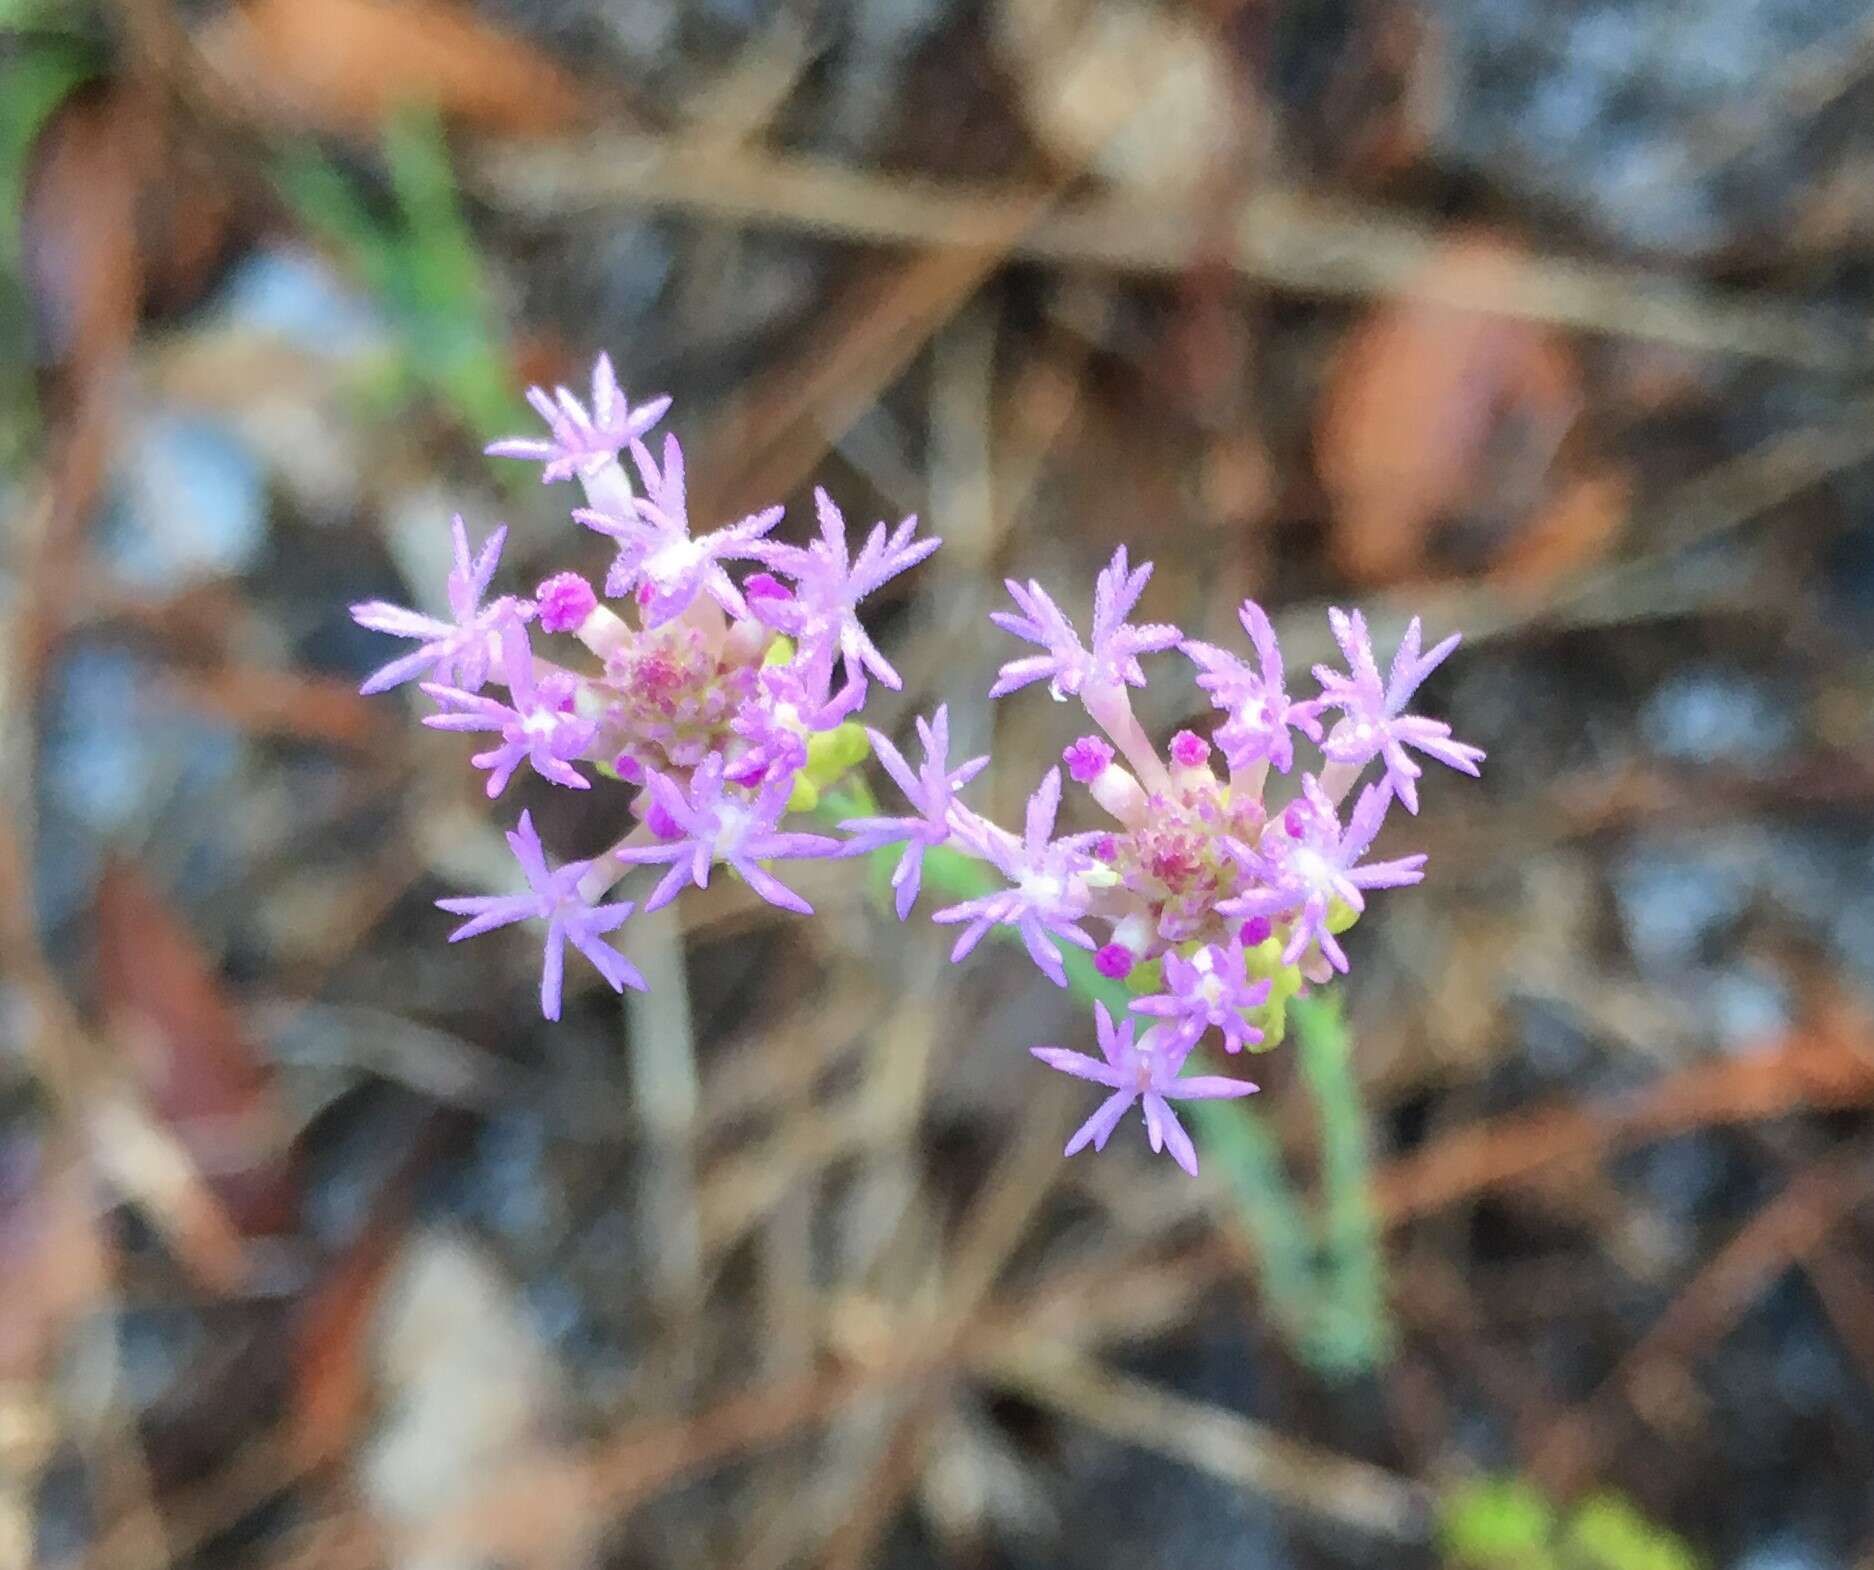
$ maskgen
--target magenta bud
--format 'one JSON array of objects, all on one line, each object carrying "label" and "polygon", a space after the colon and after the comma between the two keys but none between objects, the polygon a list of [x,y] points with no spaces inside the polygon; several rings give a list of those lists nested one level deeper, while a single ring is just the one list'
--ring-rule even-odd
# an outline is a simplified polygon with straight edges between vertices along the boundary
[{"label": "magenta bud", "polygon": [[784,601],[794,599],[793,591],[768,572],[759,572],[750,576],[743,586],[745,597],[751,601],[766,599]]},{"label": "magenta bud", "polygon": [[1285,831],[1291,839],[1301,839],[1305,834],[1307,816],[1303,803],[1298,800],[1290,803],[1284,812],[1282,821]]},{"label": "magenta bud", "polygon": [[674,820],[666,810],[653,798],[649,804],[645,817],[645,821],[655,835],[664,840],[671,840],[681,838],[683,833],[682,826]]},{"label": "magenta bud", "polygon": [[1089,735],[1079,739],[1064,750],[1062,756],[1071,776],[1077,783],[1088,784],[1098,777],[1113,761],[1114,753],[1110,745],[1097,736]]},{"label": "magenta bud", "polygon": [[612,762],[612,768],[622,781],[635,785],[641,785],[646,777],[642,764],[629,753],[620,752]]},{"label": "magenta bud", "polygon": [[1273,930],[1273,925],[1269,917],[1255,916],[1245,921],[1239,931],[1239,941],[1247,948],[1259,946],[1269,938]]},{"label": "magenta bud", "polygon": [[1117,836],[1110,834],[1106,834],[1095,844],[1095,855],[1098,860],[1110,863],[1118,856],[1118,843]]},{"label": "magenta bud", "polygon": [[1122,980],[1130,973],[1137,961],[1132,951],[1117,943],[1109,943],[1098,950],[1094,957],[1095,968],[1107,979]]},{"label": "magenta bud", "polygon": [[1184,768],[1197,768],[1205,763],[1211,751],[1210,743],[1189,729],[1183,729],[1174,735],[1170,743],[1170,753],[1175,763]]},{"label": "magenta bud", "polygon": [[540,628],[547,633],[575,632],[597,606],[597,597],[587,580],[577,573],[565,572],[543,581],[535,591]]}]

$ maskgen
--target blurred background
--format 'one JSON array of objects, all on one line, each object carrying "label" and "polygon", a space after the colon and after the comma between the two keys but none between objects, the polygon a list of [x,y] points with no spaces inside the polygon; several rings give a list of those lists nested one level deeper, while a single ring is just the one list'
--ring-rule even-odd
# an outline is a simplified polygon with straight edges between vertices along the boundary
[{"label": "blurred background", "polygon": [[[0,0],[0,1548],[0,1566],[1073,1567],[1513,1566],[1525,1570],[1874,1567],[1874,725],[1873,28],[1842,0],[113,0]],[[988,706],[1002,576],[1039,577],[1077,608],[1117,543],[1159,564],[1144,611],[1233,646],[1242,596],[1272,608],[1296,674],[1327,654],[1325,604],[1468,635],[1426,702],[1490,755],[1481,785],[1445,775],[1387,845],[1430,852],[1430,877],[1359,924],[1342,1008],[1255,1065],[1264,1090],[1186,1179],[1127,1129],[1101,1159],[1059,1157],[1086,1098],[1043,1079],[1022,1048],[1089,1036],[1088,1010],[999,948],[954,971],[927,921],[898,925],[858,867],[810,869],[816,921],[783,919],[722,878],[638,957],[657,990],[628,1008],[582,973],[558,1028],[536,1015],[537,943],[521,931],[450,949],[432,899],[500,879],[512,797],[491,813],[460,745],[356,686],[390,651],[345,606],[438,599],[451,513],[512,524],[506,587],[604,559],[561,488],[479,456],[489,437],[533,429],[522,386],[582,379],[605,348],[632,395],[675,394],[699,521],[782,499],[800,539],[817,482],[858,522],[918,511],[947,545],[881,597],[880,636],[907,683],[872,707],[887,730],[948,698],[967,753],[994,748],[979,800],[1008,816],[1072,734],[1037,695]],[[601,843],[614,802],[522,790],[558,849]],[[1146,707],[1163,735],[1200,706],[1170,660]]]}]

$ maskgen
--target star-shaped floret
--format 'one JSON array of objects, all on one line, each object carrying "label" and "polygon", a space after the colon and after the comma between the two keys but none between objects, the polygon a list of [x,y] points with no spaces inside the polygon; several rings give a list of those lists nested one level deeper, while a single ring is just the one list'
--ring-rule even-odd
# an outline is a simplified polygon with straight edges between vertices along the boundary
[{"label": "star-shaped floret", "polygon": [[946,705],[940,705],[929,722],[919,716],[915,725],[925,756],[921,767],[915,773],[887,736],[867,728],[874,752],[916,811],[916,816],[859,818],[845,821],[839,826],[855,835],[847,844],[847,853],[857,856],[901,841],[905,847],[891,879],[899,919],[906,919],[919,891],[924,849],[944,843],[952,836],[948,817],[957,792],[988,764],[987,754],[968,760],[953,769],[948,764],[949,731]]},{"label": "star-shaped floret", "polygon": [[1063,961],[1055,938],[1092,951],[1098,945],[1077,922],[1088,913],[1092,895],[1086,876],[1094,867],[1086,848],[1104,837],[1095,832],[1052,839],[1062,788],[1059,768],[1054,768],[1029,800],[1022,840],[998,831],[982,838],[980,847],[1014,886],[940,910],[931,919],[940,924],[966,924],[953,949],[952,961],[962,960],[995,925],[1016,927],[1035,965],[1058,986],[1067,985]]},{"label": "star-shaped floret", "polygon": [[505,597],[485,606],[481,602],[495,574],[507,529],[498,525],[478,552],[471,552],[463,518],[456,514],[452,523],[454,563],[445,583],[453,621],[447,621],[382,601],[360,602],[349,607],[354,621],[367,629],[421,641],[419,648],[373,672],[360,689],[365,695],[381,692],[426,673],[463,690],[476,691],[487,679],[493,633],[500,622],[514,615],[525,619],[533,614],[532,603]]},{"label": "star-shaped floret", "polygon": [[683,453],[675,436],[666,436],[661,467],[642,443],[632,443],[632,458],[644,483],[646,495],[632,502],[629,514],[620,517],[594,508],[575,509],[572,517],[618,542],[619,549],[603,585],[607,596],[618,597],[635,591],[647,629],[663,625],[682,613],[704,591],[733,616],[747,616],[748,606],[721,564],[728,560],[757,558],[763,554],[758,542],[780,522],[785,509],[773,506],[701,537],[692,537],[688,518]]},{"label": "star-shaped floret", "polygon": [[568,672],[555,671],[536,681],[526,629],[517,616],[506,620],[500,634],[502,677],[509,689],[508,703],[449,686],[425,683],[422,690],[444,706],[445,712],[425,717],[424,725],[447,731],[495,731],[501,735],[500,745],[470,758],[474,766],[490,770],[486,793],[492,798],[502,793],[519,763],[528,761],[536,773],[553,782],[574,789],[589,789],[589,783],[568,762],[582,756],[598,734],[596,721],[580,716],[575,707],[580,680]]},{"label": "star-shaped floret", "polygon": [[1293,964],[1313,941],[1336,970],[1347,972],[1347,957],[1327,925],[1337,902],[1357,911],[1364,910],[1363,890],[1409,885],[1423,880],[1424,854],[1364,865],[1360,862],[1380,829],[1392,795],[1385,784],[1370,785],[1363,792],[1343,833],[1333,805],[1312,775],[1303,776],[1304,796],[1268,825],[1256,851],[1239,853],[1242,865],[1260,885],[1219,904],[1219,911],[1233,917],[1290,918],[1292,927],[1283,962]]},{"label": "star-shaped floret", "polygon": [[601,353],[594,368],[590,404],[582,404],[565,386],[556,387],[551,395],[539,385],[528,388],[526,398],[548,426],[548,438],[509,438],[496,441],[485,449],[489,455],[543,463],[542,483],[593,475],[614,461],[622,450],[648,433],[669,409],[671,399],[661,396],[632,408],[619,387],[609,355]]},{"label": "star-shaped floret", "polygon": [[1244,600],[1238,615],[1258,656],[1258,670],[1223,648],[1194,640],[1181,643],[1180,648],[1198,667],[1197,685],[1209,693],[1212,704],[1229,715],[1214,737],[1233,771],[1266,762],[1286,774],[1293,766],[1292,726],[1319,743],[1322,733],[1312,705],[1291,703],[1286,692],[1283,662],[1274,629],[1266,613],[1252,600]]},{"label": "star-shaped floret", "polygon": [[855,559],[849,555],[844,517],[824,490],[815,489],[815,503],[822,536],[803,547],[767,541],[760,555],[772,570],[795,579],[792,596],[763,595],[754,602],[755,616],[796,641],[802,667],[829,676],[835,657],[843,659],[848,680],[867,671],[895,691],[903,685],[898,674],[874,644],[856,614],[859,601],[936,550],[942,541],[934,537],[914,541],[917,519],[910,515],[890,532],[882,521],[875,525]]},{"label": "star-shaped floret", "polygon": [[1332,762],[1358,768],[1378,756],[1384,760],[1385,778],[1409,812],[1418,812],[1416,782],[1422,771],[1405,749],[1410,747],[1468,775],[1478,776],[1483,750],[1454,740],[1448,723],[1404,713],[1405,706],[1429,674],[1459,645],[1460,635],[1455,633],[1421,655],[1421,622],[1416,616],[1409,622],[1384,685],[1380,677],[1370,636],[1361,612],[1329,611],[1333,633],[1350,668],[1345,674],[1320,665],[1314,670],[1323,690],[1314,707],[1342,710],[1321,748]]},{"label": "star-shaped floret", "polygon": [[1078,694],[1086,687],[1144,686],[1147,682],[1137,656],[1176,647],[1183,634],[1168,624],[1130,624],[1125,621],[1141,595],[1154,567],[1148,562],[1129,570],[1126,548],[1122,544],[1096,581],[1091,645],[1083,644],[1074,626],[1038,582],[1032,580],[1025,586],[1008,579],[1005,584],[1018,610],[991,612],[991,620],[998,626],[1046,651],[1003,664],[989,696],[999,697],[1046,678],[1056,700]]},{"label": "star-shaped floret", "polygon": [[580,882],[593,863],[589,860],[568,863],[555,870],[549,868],[529,814],[523,810],[516,829],[505,837],[530,886],[527,893],[499,896],[446,898],[436,902],[442,910],[471,918],[449,935],[452,943],[523,920],[545,920],[547,928],[541,990],[542,1013],[548,1020],[558,1020],[561,1012],[564,950],[568,941],[591,961],[615,992],[627,986],[644,991],[646,982],[636,968],[601,938],[621,926],[634,909],[631,901],[594,905],[579,892]]},{"label": "star-shaped floret", "polygon": [[1167,1150],[1188,1175],[1197,1175],[1196,1151],[1170,1105],[1170,1100],[1235,1098],[1255,1093],[1256,1084],[1215,1076],[1178,1077],[1189,1049],[1179,1045],[1169,1028],[1153,1026],[1135,1043],[1133,1020],[1128,1017],[1115,1024],[1104,1005],[1095,1003],[1100,1059],[1054,1046],[1031,1047],[1032,1054],[1053,1069],[1112,1088],[1113,1092],[1073,1135],[1064,1150],[1068,1157],[1089,1145],[1101,1151],[1127,1109],[1140,1101],[1152,1151]]},{"label": "star-shaped floret", "polygon": [[1225,1049],[1232,1054],[1261,1043],[1264,1032],[1246,1022],[1245,1012],[1265,1005],[1273,988],[1270,979],[1249,979],[1245,949],[1239,937],[1226,945],[1206,945],[1188,960],[1173,951],[1166,954],[1163,963],[1165,992],[1133,1002],[1134,1011],[1166,1020],[1179,1041],[1188,1049],[1213,1027],[1222,1031]]},{"label": "star-shaped floret", "polygon": [[706,888],[713,863],[723,861],[764,901],[792,911],[811,915],[811,905],[760,865],[766,859],[830,857],[840,850],[839,842],[823,835],[781,831],[776,827],[786,808],[789,785],[784,779],[756,794],[725,786],[721,754],[711,754],[694,772],[687,795],[673,778],[653,770],[647,773],[651,802],[673,834],[658,844],[626,847],[615,853],[629,864],[667,863],[670,867],[644,906],[652,911],[669,902],[687,883]]},{"label": "star-shaped floret", "polygon": [[808,737],[834,729],[864,702],[863,684],[854,680],[824,701],[819,701],[791,665],[762,666],[752,691],[732,722],[733,731],[749,744],[727,767],[725,776],[730,783],[755,789],[791,779],[808,761]]}]

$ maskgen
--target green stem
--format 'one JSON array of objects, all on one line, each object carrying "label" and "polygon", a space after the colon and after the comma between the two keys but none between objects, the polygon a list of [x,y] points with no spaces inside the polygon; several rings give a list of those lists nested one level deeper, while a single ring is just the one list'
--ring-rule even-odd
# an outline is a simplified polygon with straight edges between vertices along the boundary
[{"label": "green stem", "polygon": [[[1279,1142],[1267,1120],[1243,1101],[1195,1101],[1187,1104],[1208,1169],[1220,1175],[1257,1250],[1271,1319],[1309,1365],[1327,1377],[1349,1377],[1379,1365],[1390,1343],[1384,1308],[1383,1264],[1370,1188],[1371,1176],[1363,1105],[1344,1026],[1333,1001],[1313,996],[1292,1001],[1303,1079],[1317,1113],[1321,1165],[1322,1215],[1318,1231],[1288,1175]],[[996,885],[980,861],[942,847],[925,852],[924,888],[953,901],[977,897]],[[1098,974],[1088,953],[1067,947],[1062,954],[1071,992],[1082,1001],[1103,1003],[1115,1016],[1129,1009],[1133,996],[1123,984]],[[874,811],[862,787],[821,809],[832,820]],[[884,896],[897,851],[888,848],[872,858],[878,894]],[[1015,933],[998,928],[997,936],[1014,941]]]}]

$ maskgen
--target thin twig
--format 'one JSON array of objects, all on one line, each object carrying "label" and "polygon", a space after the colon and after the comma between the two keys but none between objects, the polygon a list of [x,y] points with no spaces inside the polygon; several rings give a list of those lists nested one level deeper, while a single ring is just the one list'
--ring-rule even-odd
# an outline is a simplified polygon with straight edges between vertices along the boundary
[{"label": "thin twig", "polygon": [[[508,145],[484,151],[474,167],[484,194],[514,212],[545,221],[614,208],[668,210],[813,233],[838,240],[931,250],[1006,249],[1026,258],[1132,273],[1180,274],[1201,260],[1195,248],[1209,231],[1186,208],[1111,196],[1043,215],[1039,210],[1049,193],[1031,186],[970,188],[906,175],[874,174],[803,156],[615,132],[558,145]],[[1737,354],[1815,367],[1846,368],[1867,361],[1867,335],[1794,301],[1701,288],[1658,273],[1554,257],[1531,258],[1483,293],[1467,278],[1460,297],[1450,296],[1434,264],[1446,239],[1438,228],[1378,209],[1266,188],[1246,198],[1236,216],[1228,263],[1249,282],[1316,296],[1361,298],[1411,296],[1572,328],[1716,353]],[[1034,214],[1013,227],[1010,214]]]}]

